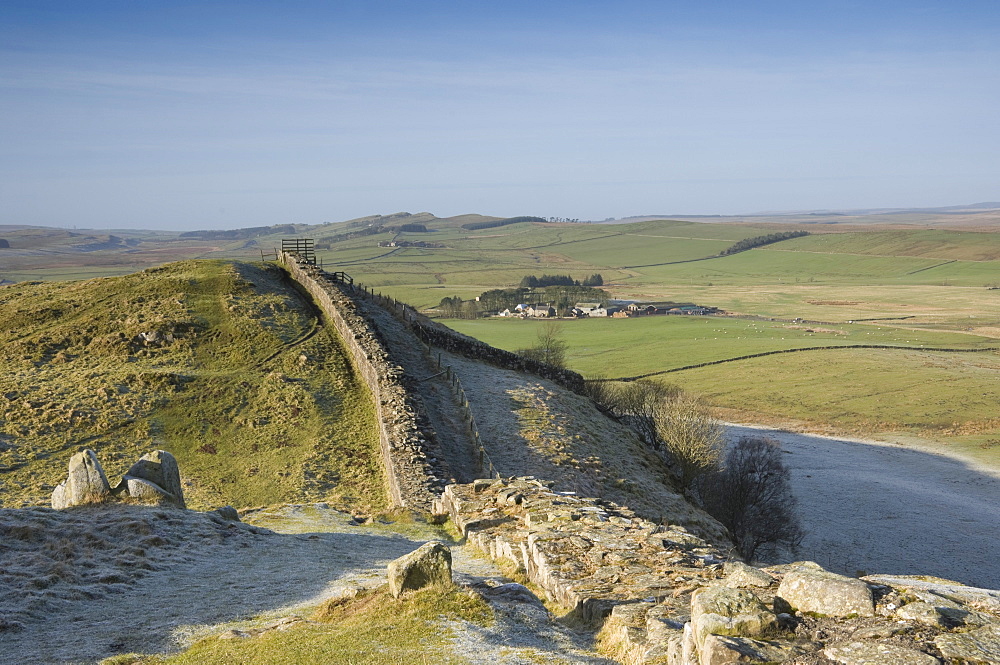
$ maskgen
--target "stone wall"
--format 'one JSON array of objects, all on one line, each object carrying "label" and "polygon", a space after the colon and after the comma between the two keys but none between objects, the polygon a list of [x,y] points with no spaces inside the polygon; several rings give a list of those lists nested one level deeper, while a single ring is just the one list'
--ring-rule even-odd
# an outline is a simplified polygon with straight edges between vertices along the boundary
[{"label": "stone wall", "polygon": [[446,484],[432,463],[428,447],[426,417],[422,415],[418,397],[404,389],[403,369],[392,361],[386,347],[344,290],[345,286],[332,280],[321,270],[315,266],[298,262],[294,256],[285,253],[281,259],[293,278],[312,298],[340,334],[349,352],[355,367],[372,393],[376,407],[381,452],[387,480],[389,495],[394,505],[427,510]]},{"label": "stone wall", "polygon": [[923,665],[970,663],[1000,663],[1000,591],[978,589],[935,578],[877,575],[856,579],[830,573],[811,561],[760,568],[729,560],[705,542],[677,526],[651,523],[612,503],[551,490],[549,484],[529,477],[448,486],[434,509],[449,516],[468,539],[494,559],[507,561],[549,598],[579,618],[601,628],[604,643],[626,664],[705,665],[756,663]]},{"label": "stone wall", "polygon": [[367,290],[364,286],[355,285],[348,288],[353,296],[371,298],[407,325],[410,330],[428,346],[433,346],[457,355],[505,369],[530,372],[560,385],[578,394],[584,394],[585,381],[582,375],[574,371],[526,358],[516,353],[497,348],[438,323],[421,314],[409,305]]},{"label": "stone wall", "polygon": [[530,372],[556,383],[578,394],[583,394],[585,380],[579,373],[526,358],[520,355],[492,346],[439,324],[416,312],[411,308],[405,307],[406,317],[411,328],[425,343],[458,355],[490,364],[505,369]]}]

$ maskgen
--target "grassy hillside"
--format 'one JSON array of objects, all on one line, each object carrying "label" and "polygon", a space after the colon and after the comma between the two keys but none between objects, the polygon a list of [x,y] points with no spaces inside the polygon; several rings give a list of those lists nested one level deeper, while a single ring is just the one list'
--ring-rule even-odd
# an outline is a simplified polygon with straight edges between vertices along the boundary
[{"label": "grassy hillside", "polygon": [[159,447],[178,457],[189,506],[254,505],[301,499],[326,500],[349,509],[377,509],[385,506],[372,403],[350,366],[338,336],[319,322],[313,307],[286,283],[278,269],[214,261],[188,261],[120,277],[65,283],[26,283],[0,288],[0,359],[7,371],[0,375],[0,463],[3,505],[10,507],[46,502],[53,486],[64,478],[69,457],[83,446],[95,449],[113,483],[141,453]]}]

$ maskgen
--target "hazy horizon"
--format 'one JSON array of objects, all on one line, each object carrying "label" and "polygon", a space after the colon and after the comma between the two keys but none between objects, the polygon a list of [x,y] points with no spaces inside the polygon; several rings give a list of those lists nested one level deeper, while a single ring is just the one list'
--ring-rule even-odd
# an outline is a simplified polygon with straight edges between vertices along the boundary
[{"label": "hazy horizon", "polygon": [[513,2],[497,6],[441,2],[303,2],[283,10],[267,2],[82,3],[14,1],[0,6],[1,224],[185,230],[338,221],[379,213],[431,211],[442,218],[472,212],[499,216],[532,215],[596,220],[653,214],[728,215],[770,211],[949,206],[1000,199],[1000,128],[995,120],[1000,102],[1000,4],[927,2],[715,3],[709,7],[677,3]]}]

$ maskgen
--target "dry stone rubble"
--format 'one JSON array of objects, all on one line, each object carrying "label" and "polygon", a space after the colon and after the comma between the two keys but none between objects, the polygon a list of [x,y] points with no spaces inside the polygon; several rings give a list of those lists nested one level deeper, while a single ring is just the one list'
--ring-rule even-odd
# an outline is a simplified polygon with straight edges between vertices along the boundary
[{"label": "dry stone rubble", "polygon": [[858,579],[830,573],[811,561],[760,568],[726,558],[719,550],[676,525],[650,523],[620,505],[552,490],[548,482],[526,477],[448,486],[434,509],[449,516],[467,539],[493,558],[510,563],[551,600],[579,618],[603,626],[603,633],[627,664],[726,665],[733,663],[797,663],[802,665],[935,664],[1000,663],[1000,591],[973,588],[934,578],[877,575]]}]

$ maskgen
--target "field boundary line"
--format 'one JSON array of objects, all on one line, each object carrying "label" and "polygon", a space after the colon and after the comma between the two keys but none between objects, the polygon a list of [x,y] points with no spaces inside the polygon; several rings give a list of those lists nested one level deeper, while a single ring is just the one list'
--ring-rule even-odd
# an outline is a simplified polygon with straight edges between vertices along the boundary
[{"label": "field boundary line", "polygon": [[834,345],[832,346],[821,346],[776,350],[695,364],[632,376],[615,378],[592,379],[593,382],[603,382],[616,381],[629,382],[664,374],[756,358],[778,354],[824,350],[861,349],[904,350],[932,352],[957,353],[972,353],[998,351],[1000,347],[990,347],[969,349],[949,348],[936,348],[890,345]]}]

